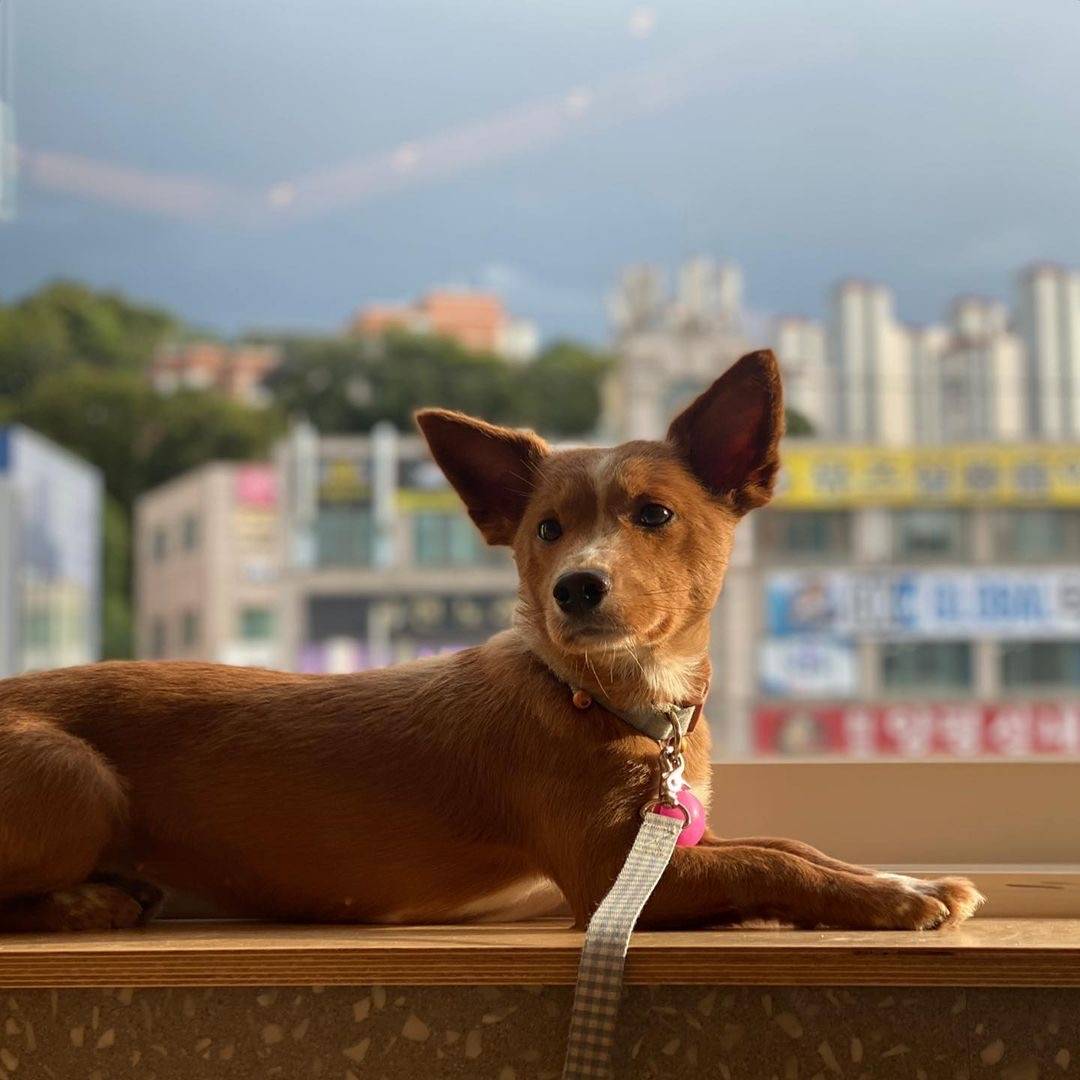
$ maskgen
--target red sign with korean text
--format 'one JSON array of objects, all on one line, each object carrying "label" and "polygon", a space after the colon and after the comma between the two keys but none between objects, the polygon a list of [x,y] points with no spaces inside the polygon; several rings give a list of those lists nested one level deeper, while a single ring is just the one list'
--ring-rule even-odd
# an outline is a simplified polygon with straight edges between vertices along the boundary
[{"label": "red sign with korean text", "polygon": [[1080,700],[1071,701],[982,703],[917,702],[869,705],[762,707],[753,716],[753,742],[756,755],[803,755],[826,754],[857,758],[987,757],[1080,756]]}]

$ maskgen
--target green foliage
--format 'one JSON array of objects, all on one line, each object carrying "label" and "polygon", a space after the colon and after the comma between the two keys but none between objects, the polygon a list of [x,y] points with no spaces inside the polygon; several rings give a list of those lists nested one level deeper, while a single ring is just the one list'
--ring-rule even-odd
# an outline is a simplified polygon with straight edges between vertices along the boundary
[{"label": "green foliage", "polygon": [[0,306],[0,395],[20,395],[29,391],[38,379],[62,371],[72,362],[108,369],[135,372],[141,370],[157,345],[180,329],[176,318],[158,308],[133,303],[118,294],[97,292],[75,282],[57,281],[7,307]]},{"label": "green foliage", "polygon": [[811,436],[816,433],[810,420],[797,410],[789,407],[786,411],[786,434],[792,436]]},{"label": "green foliage", "polygon": [[16,419],[91,462],[103,471],[107,492],[129,512],[144,484],[146,425],[157,404],[156,398],[144,379],[133,373],[118,371],[103,371],[81,364],[42,378],[15,408]]},{"label": "green foliage", "polygon": [[611,359],[573,342],[558,342],[549,347],[532,363],[518,372],[516,401],[517,409],[516,420],[546,434],[561,436],[586,435],[595,428],[600,414],[602,382],[611,365]]},{"label": "green foliage", "polygon": [[284,431],[284,423],[277,409],[257,409],[243,405],[212,391],[185,390],[168,397],[156,397],[148,419],[138,437],[143,467],[143,482],[146,488],[151,488],[206,462],[249,460],[269,457],[273,443]]},{"label": "green foliage", "polygon": [[41,379],[23,401],[16,405],[15,418],[83,457],[103,471],[107,492],[129,513],[139,493],[210,460],[244,460],[267,455],[275,437],[283,431],[280,416],[275,410],[256,410],[240,405],[212,391],[183,391],[167,398],[155,393],[141,376],[123,371],[105,371],[78,364],[65,372]]},{"label": "green foliage", "polygon": [[104,508],[103,535],[103,607],[102,617],[103,653],[104,659],[123,659],[133,655],[134,648],[131,592],[132,564],[131,521],[126,509],[114,497],[106,497]]},{"label": "green foliage", "polygon": [[364,432],[383,419],[403,430],[411,430],[413,410],[429,404],[478,414],[495,422],[525,424],[555,435],[582,435],[593,429],[598,419],[601,380],[610,363],[605,357],[568,342],[549,347],[533,364],[518,366],[492,355],[469,353],[453,342],[437,338],[394,333],[377,340],[316,338],[283,341],[284,361],[268,382],[281,408],[290,416],[305,417],[324,433]]}]

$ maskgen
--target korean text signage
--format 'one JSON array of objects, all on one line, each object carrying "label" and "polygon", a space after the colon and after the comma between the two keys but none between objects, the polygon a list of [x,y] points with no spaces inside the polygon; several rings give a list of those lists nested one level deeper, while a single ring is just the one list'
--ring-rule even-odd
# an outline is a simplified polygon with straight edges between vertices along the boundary
[{"label": "korean text signage", "polygon": [[770,574],[766,582],[767,627],[771,635],[817,634],[841,637],[874,637],[886,639],[967,639],[980,636],[1007,639],[1080,636],[1080,570],[1064,568],[1029,570],[990,569],[983,571],[795,571]]},{"label": "korean text signage", "polygon": [[817,508],[884,505],[890,506],[939,504],[966,505],[1080,505],[1080,446],[965,446],[941,449],[878,449],[863,447],[793,446],[785,448],[777,505],[793,508]]},{"label": "korean text signage", "polygon": [[852,758],[983,757],[1080,756],[1080,699],[1073,701],[1025,703],[911,703],[867,706],[769,707],[758,709],[753,718],[754,751],[760,755],[795,755],[834,754]]}]

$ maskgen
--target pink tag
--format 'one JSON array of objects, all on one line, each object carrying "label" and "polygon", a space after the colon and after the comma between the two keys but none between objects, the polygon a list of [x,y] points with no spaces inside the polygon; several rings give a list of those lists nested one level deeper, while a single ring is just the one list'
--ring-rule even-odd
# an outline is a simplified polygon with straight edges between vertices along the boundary
[{"label": "pink tag", "polygon": [[682,810],[661,805],[656,807],[656,812],[667,817],[683,819],[688,815],[689,819],[677,840],[677,846],[696,846],[704,834],[706,823],[704,810],[700,801],[687,785],[678,792],[676,797],[679,804],[686,812],[685,816]]}]

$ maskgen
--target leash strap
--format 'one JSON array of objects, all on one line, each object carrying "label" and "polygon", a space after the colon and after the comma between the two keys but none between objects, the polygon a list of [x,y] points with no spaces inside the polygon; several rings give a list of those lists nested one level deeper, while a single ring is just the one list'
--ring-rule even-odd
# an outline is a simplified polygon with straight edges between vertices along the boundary
[{"label": "leash strap", "polygon": [[628,857],[614,884],[590,919],[581,957],[573,1004],[563,1080],[578,1080],[582,1078],[609,1078],[611,1074],[611,1055],[622,988],[622,978],[629,941],[638,917],[670,861],[683,825],[683,820],[647,811]]}]

